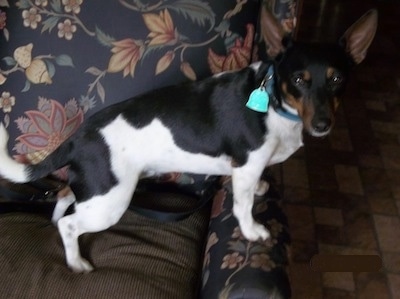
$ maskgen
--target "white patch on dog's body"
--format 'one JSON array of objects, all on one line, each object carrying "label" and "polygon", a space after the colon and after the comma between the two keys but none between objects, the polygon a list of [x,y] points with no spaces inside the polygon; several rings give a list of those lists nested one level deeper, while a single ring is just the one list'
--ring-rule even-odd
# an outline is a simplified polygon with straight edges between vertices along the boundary
[{"label": "white patch on dog's body", "polygon": [[213,157],[202,154],[187,152],[178,147],[175,143],[171,132],[160,120],[156,118],[147,126],[139,129],[132,126],[120,116],[100,131],[110,149],[112,170],[119,180],[133,172],[131,171],[142,173],[188,172],[202,174],[231,175],[231,159],[224,155],[217,157]]}]

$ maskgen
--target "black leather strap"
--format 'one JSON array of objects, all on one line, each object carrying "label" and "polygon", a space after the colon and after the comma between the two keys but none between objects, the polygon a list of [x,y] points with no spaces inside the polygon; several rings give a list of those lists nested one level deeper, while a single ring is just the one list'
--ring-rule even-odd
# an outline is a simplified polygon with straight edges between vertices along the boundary
[{"label": "black leather strap", "polygon": [[187,210],[182,212],[175,212],[160,210],[153,208],[156,204],[152,204],[152,208],[145,207],[139,204],[134,200],[130,203],[129,209],[143,216],[163,222],[178,221],[183,220],[204,207],[212,200],[217,190],[217,184],[210,183],[210,185],[203,189],[202,194],[193,194],[193,192],[186,189],[182,186],[175,183],[158,183],[150,180],[148,181],[145,180],[138,185],[138,192],[149,192],[153,194],[153,198],[157,198],[157,194],[161,195],[164,193],[184,195],[188,200],[192,199],[197,201],[195,205]]},{"label": "black leather strap", "polygon": [[[55,204],[55,197],[58,191],[66,185],[57,181],[44,179],[27,184],[14,184],[4,181],[0,181],[0,196],[7,201],[0,201],[0,213],[17,212],[26,212],[51,214]],[[194,194],[188,190],[173,183],[160,183],[149,181],[141,182],[136,190],[140,193],[147,193],[152,195],[154,200],[160,195],[169,193],[172,201],[174,195],[184,195],[187,200],[197,200],[196,204],[192,207],[185,211],[177,212],[158,210],[156,201],[151,206],[151,208],[140,205],[133,199],[130,205],[129,209],[143,216],[157,220],[162,222],[179,221],[188,217],[205,206],[210,202],[216,192],[216,188],[212,185],[201,194]]]},{"label": "black leather strap", "polygon": [[141,207],[133,203],[130,204],[129,209],[143,216],[163,222],[179,221],[185,219],[194,213],[200,210],[209,203],[211,198],[203,197],[199,198],[195,206],[192,208],[184,212],[170,212]]},{"label": "black leather strap", "polygon": [[24,184],[17,184],[9,182],[5,180],[0,180],[0,197],[7,200],[16,201],[36,201],[41,200],[48,201],[54,198],[58,191],[59,191],[66,186],[65,183],[51,177],[47,177],[42,179],[28,183]]}]

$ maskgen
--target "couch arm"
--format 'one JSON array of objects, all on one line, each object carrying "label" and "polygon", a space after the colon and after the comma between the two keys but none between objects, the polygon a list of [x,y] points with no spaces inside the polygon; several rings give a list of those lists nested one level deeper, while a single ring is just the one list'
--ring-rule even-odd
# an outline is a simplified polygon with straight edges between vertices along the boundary
[{"label": "couch arm", "polygon": [[224,187],[219,191],[214,201],[211,218],[203,268],[203,284],[200,298],[290,298],[290,286],[285,267],[288,265],[288,247],[290,241],[287,224],[287,220],[280,206],[279,195],[272,186],[264,196],[256,197],[253,213],[256,220],[267,226],[272,236],[266,241],[249,242],[241,235],[237,220],[232,213],[232,192],[230,181],[224,183]]}]

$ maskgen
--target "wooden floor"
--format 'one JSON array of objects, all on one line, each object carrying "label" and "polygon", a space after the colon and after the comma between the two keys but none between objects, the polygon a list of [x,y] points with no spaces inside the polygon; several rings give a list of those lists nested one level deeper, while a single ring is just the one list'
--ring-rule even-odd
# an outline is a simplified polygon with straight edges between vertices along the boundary
[{"label": "wooden floor", "polygon": [[[294,298],[305,299],[353,298],[390,299],[400,298],[400,1],[370,0],[304,0],[297,38],[301,40],[335,40],[354,21],[370,8],[378,8],[380,17],[377,35],[365,61],[355,69],[337,116],[337,124],[331,136],[322,140],[310,137],[305,138],[305,147],[283,165],[283,174],[281,180],[292,239],[292,262],[290,272]],[[310,259],[317,253],[356,254],[377,254],[383,259],[383,267],[380,272],[360,273],[313,272],[310,268]]]}]

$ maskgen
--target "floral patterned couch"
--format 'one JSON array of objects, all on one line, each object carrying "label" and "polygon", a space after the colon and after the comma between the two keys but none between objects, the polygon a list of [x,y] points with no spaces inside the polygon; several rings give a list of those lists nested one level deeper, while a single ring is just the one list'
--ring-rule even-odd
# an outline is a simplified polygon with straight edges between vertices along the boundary
[{"label": "floral patterned couch", "polygon": [[[265,3],[281,22],[288,33],[293,31],[299,4],[292,0],[236,0],[218,1],[196,0],[107,0],[101,1],[79,0],[0,0],[0,119],[10,134],[9,149],[15,159],[25,163],[38,163],[74,132],[86,118],[106,106],[156,88],[188,80],[197,80],[222,71],[238,69],[266,55],[268,48],[260,39],[258,24],[259,6]],[[93,249],[88,253],[99,269],[91,275],[77,276],[64,269],[62,249],[55,228],[49,224],[48,217],[53,203],[49,201],[27,203],[6,198],[9,193],[0,193],[0,234],[7,237],[2,239],[0,257],[2,281],[1,286],[8,298],[76,298],[96,294],[110,298],[290,298],[290,288],[286,272],[289,239],[285,217],[280,208],[278,195],[272,187],[266,195],[258,199],[255,209],[256,218],[271,229],[272,238],[265,242],[249,242],[243,239],[231,212],[232,194],[228,178],[217,179],[187,174],[170,174],[162,179],[180,185],[186,191],[181,194],[151,190],[137,196],[147,203],[150,193],[159,205],[163,198],[170,200],[164,205],[167,209],[187,207],[188,197],[201,197],[210,179],[221,188],[216,192],[212,209],[208,205],[182,221],[165,224],[128,212],[118,225],[101,234],[82,237]],[[0,178],[0,190],[23,188],[17,185],[11,185]],[[68,169],[57,171],[59,179],[67,179]],[[127,231],[131,226],[139,227],[137,236]],[[115,264],[107,264],[101,259],[105,256]],[[27,214],[24,206],[39,213]],[[49,239],[55,241],[47,248]],[[123,248],[130,247],[129,255]]]}]

